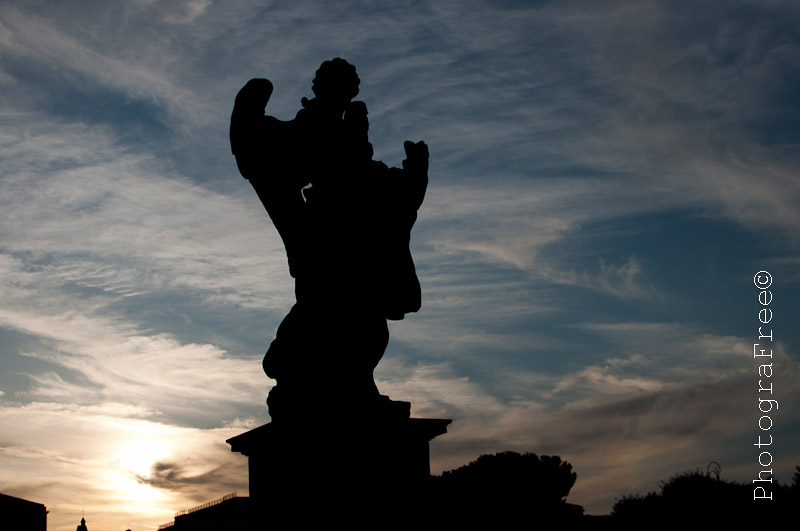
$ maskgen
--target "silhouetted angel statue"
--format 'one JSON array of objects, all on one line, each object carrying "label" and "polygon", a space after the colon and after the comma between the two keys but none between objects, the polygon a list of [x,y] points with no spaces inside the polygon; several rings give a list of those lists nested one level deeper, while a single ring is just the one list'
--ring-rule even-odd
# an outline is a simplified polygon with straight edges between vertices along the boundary
[{"label": "silhouetted angel statue", "polygon": [[251,182],[285,244],[291,277],[295,278],[296,303],[280,325],[262,364],[267,375],[277,381],[267,400],[273,421],[332,416],[341,412],[408,416],[408,402],[394,402],[379,394],[372,373],[384,353],[389,336],[386,319],[399,319],[421,307],[421,290],[409,249],[410,233],[427,188],[428,150],[424,142],[404,142],[406,157],[400,170],[371,159],[374,151],[368,139],[367,106],[355,100],[360,82],[354,66],[339,58],[322,63],[311,85],[315,98],[301,100],[302,108],[293,120],[283,121],[263,114],[274,87],[267,79],[252,79],[237,94],[231,120],[231,145],[240,173]]}]

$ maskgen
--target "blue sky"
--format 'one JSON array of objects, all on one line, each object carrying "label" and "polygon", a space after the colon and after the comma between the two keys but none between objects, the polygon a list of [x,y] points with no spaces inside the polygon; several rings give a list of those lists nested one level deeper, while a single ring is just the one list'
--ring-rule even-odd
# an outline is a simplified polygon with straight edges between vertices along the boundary
[{"label": "blue sky", "polygon": [[271,384],[259,367],[262,355],[294,297],[281,241],[249,184],[239,176],[228,146],[228,120],[236,91],[251,77],[268,77],[276,87],[267,112],[284,120],[294,116],[321,61],[341,56],[358,67],[361,99],[367,103],[375,158],[398,167],[404,140],[425,140],[431,150],[430,187],[411,238],[423,292],[423,309],[390,326],[392,340],[375,376],[383,393],[412,402],[413,415],[454,418],[449,432],[431,445],[434,472],[459,467],[483,453],[512,450],[561,455],[579,475],[568,500],[605,514],[620,496],[655,488],[673,473],[721,462],[723,477],[747,482],[758,473],[758,363],[752,358],[760,307],[752,276],[762,269],[773,274],[774,389],[781,406],[774,416],[774,468],[777,479],[787,483],[800,459],[798,335],[794,328],[800,277],[799,159],[800,11],[792,2],[341,2],[337,3],[208,1],[46,2],[3,1],[0,11],[0,491],[48,505],[50,529],[72,529],[85,509],[90,528],[146,530],[168,521],[174,512],[247,487],[245,457],[230,453],[224,439],[269,420],[264,400]]}]

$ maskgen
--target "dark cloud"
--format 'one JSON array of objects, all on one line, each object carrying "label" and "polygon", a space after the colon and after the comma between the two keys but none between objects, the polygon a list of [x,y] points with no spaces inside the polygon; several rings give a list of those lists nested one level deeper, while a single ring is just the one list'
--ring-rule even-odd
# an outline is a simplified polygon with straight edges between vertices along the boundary
[{"label": "dark cloud", "polygon": [[[176,492],[189,499],[199,502],[204,502],[234,491],[247,491],[247,484],[246,471],[243,467],[235,468],[228,466],[217,466],[199,473],[197,471],[198,463],[193,463],[170,461],[158,461],[153,464],[149,476],[135,475],[135,478],[139,483],[175,493]],[[206,469],[210,466],[204,463],[199,465]]]}]

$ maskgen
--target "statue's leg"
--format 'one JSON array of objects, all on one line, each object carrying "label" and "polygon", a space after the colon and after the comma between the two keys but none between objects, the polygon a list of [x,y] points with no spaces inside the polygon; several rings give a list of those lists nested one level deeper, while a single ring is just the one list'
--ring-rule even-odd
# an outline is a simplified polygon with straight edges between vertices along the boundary
[{"label": "statue's leg", "polygon": [[268,400],[271,417],[300,416],[331,416],[349,410],[370,409],[380,396],[373,377],[373,372],[388,344],[389,334],[385,318],[374,312],[366,313],[353,308],[348,311],[332,311],[324,305],[298,302],[281,323],[263,362],[265,373],[279,382],[270,393]]},{"label": "statue's leg", "polygon": [[263,368],[267,376],[276,380],[286,376],[292,372],[292,351],[302,350],[302,346],[297,343],[302,339],[303,313],[303,307],[297,303],[290,311],[280,324],[276,333],[276,337],[271,344],[263,360]]}]

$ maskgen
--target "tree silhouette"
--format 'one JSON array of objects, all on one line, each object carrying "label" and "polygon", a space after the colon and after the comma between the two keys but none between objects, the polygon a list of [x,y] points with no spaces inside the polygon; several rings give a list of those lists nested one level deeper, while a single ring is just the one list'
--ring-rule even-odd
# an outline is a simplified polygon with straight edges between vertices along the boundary
[{"label": "tree silhouette", "polygon": [[538,456],[534,453],[520,454],[509,450],[492,455],[482,455],[475,461],[451,471],[443,472],[442,479],[446,482],[463,485],[471,490],[476,489],[494,492],[512,491],[502,493],[506,495],[521,496],[537,500],[543,503],[564,502],[577,477],[570,463],[561,460],[560,456]]},{"label": "tree silhouette", "polygon": [[570,464],[557,456],[538,456],[533,453],[518,454],[512,450],[491,455],[481,455],[477,460],[432,479],[436,488],[435,496],[453,509],[448,518],[456,517],[456,521],[474,525],[476,521],[490,523],[495,526],[506,521],[511,526],[519,518],[530,520],[532,513],[538,518],[553,517],[581,517],[584,508],[575,505],[567,504],[565,500],[577,477]]}]

